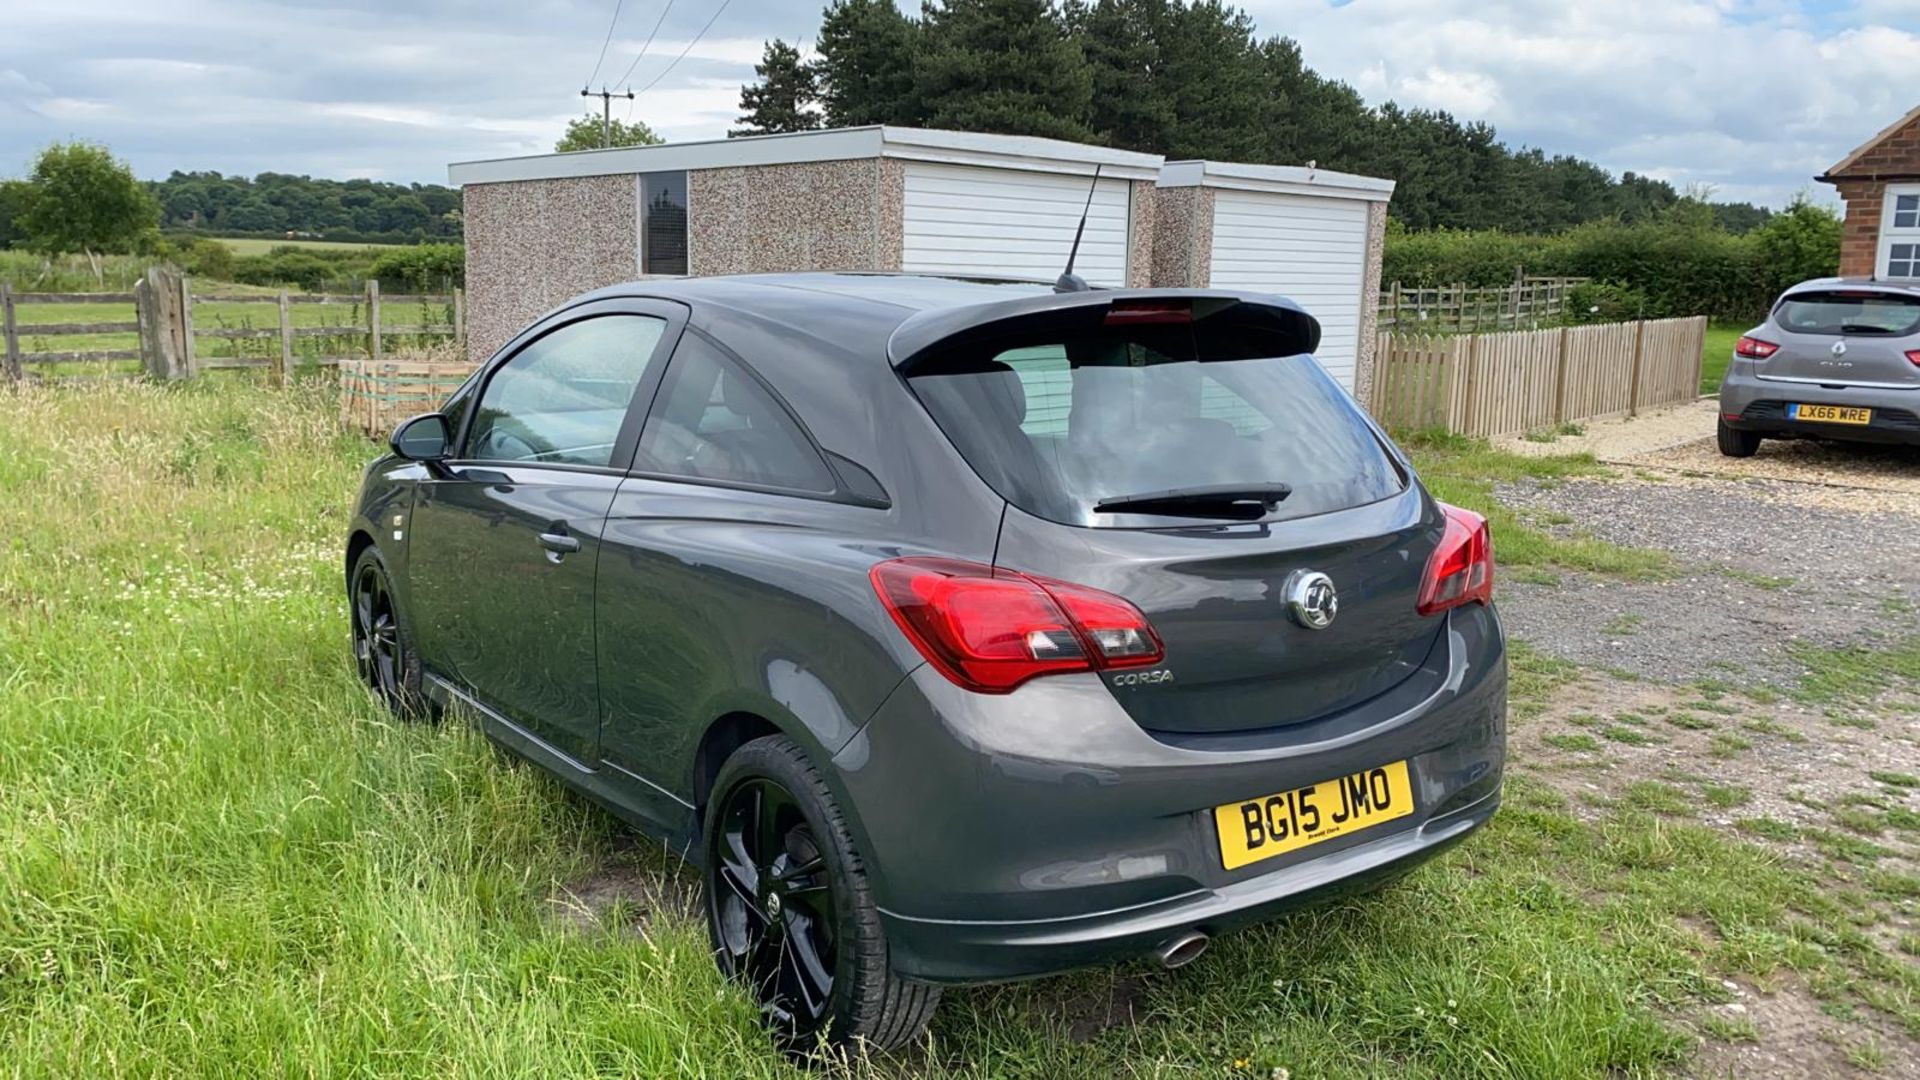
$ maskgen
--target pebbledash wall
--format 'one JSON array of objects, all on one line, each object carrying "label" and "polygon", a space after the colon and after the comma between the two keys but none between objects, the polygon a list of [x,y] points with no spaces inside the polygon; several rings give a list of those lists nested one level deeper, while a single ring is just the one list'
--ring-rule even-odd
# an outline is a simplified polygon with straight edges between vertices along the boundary
[{"label": "pebbledash wall", "polygon": [[1371,375],[1372,315],[1377,300],[1388,181],[1301,169],[1193,162],[1047,139],[874,126],[768,136],[470,162],[450,166],[450,181],[463,189],[467,259],[467,341],[474,360],[489,355],[529,321],[581,291],[644,277],[808,270],[911,270],[1050,278],[1062,267],[1097,165],[1100,177],[1076,269],[1098,285],[1260,288],[1296,296],[1348,350],[1335,372],[1362,400]]}]

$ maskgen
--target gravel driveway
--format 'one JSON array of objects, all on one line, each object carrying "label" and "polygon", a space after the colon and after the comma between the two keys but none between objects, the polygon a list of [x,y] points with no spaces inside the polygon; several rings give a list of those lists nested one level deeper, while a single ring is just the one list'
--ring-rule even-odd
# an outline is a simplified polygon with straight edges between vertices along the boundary
[{"label": "gravel driveway", "polygon": [[1584,532],[1618,544],[1669,551],[1678,563],[1676,576],[1661,581],[1627,582],[1573,575],[1552,586],[1506,580],[1500,587],[1501,607],[1510,632],[1550,655],[1664,681],[1719,679],[1774,685],[1795,680],[1805,672],[1790,654],[1796,643],[1822,647],[1885,645],[1920,632],[1920,506],[1905,497],[1835,491],[1824,486],[1761,480],[1642,479],[1630,476],[1620,480],[1582,480],[1549,487],[1532,484],[1503,486],[1496,494],[1511,507],[1540,511],[1540,520],[1571,519],[1553,530]]}]

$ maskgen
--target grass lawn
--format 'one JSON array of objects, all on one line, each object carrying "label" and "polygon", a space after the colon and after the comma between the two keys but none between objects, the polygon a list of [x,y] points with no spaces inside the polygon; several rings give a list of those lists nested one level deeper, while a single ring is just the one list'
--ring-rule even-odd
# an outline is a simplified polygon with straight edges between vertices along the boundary
[{"label": "grass lawn", "polygon": [[[558,918],[555,894],[614,866],[683,890],[691,878],[540,772],[516,765],[460,725],[398,726],[362,692],[347,662],[339,544],[359,471],[374,447],[336,432],[333,399],[320,383],[278,393],[236,375],[165,388],[137,383],[0,391],[0,979],[0,1039],[11,1075],[801,1076],[762,1039],[747,999],[716,976],[700,928],[680,905]],[[1920,1028],[1914,980],[1865,943],[1851,899],[1763,850],[1673,815],[1624,804],[1576,811],[1517,766],[1504,810],[1490,829],[1386,891],[1222,938],[1199,964],[1168,975],[1131,967],[951,993],[922,1052],[870,1066],[876,1074],[1063,1077],[1166,1076],[1626,1077],[1681,1067],[1694,1047],[1690,1010],[1726,997],[1721,977],[1798,977]],[[1443,495],[1483,509],[1492,477],[1580,474],[1591,462],[1511,462],[1474,443],[1418,447]],[[1649,574],[1660,562],[1497,516],[1502,556],[1525,566]],[[1515,649],[1516,725],[1571,669]]]},{"label": "grass lawn", "polygon": [[1708,326],[1704,339],[1700,391],[1703,395],[1716,393],[1731,361],[1734,346],[1740,336],[1750,327],[1744,324],[1737,325],[1713,322]]},{"label": "grass lawn", "polygon": [[274,248],[286,246],[316,250],[380,250],[397,245],[298,239],[281,239],[269,237],[220,237],[215,239],[232,249],[238,255],[265,255]]}]

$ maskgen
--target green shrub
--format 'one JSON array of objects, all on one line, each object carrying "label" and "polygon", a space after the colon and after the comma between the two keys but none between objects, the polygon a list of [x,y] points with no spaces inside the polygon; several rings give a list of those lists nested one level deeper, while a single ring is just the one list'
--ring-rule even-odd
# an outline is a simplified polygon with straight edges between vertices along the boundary
[{"label": "green shrub", "polygon": [[368,273],[381,282],[383,288],[395,291],[434,292],[464,283],[464,246],[457,244],[423,244],[384,251],[374,260]]},{"label": "green shrub", "polygon": [[182,241],[175,260],[192,276],[225,281],[234,279],[236,257],[231,247],[217,240],[201,237],[196,237]]},{"label": "green shrub", "polygon": [[1571,287],[1567,293],[1567,304],[1570,320],[1579,323],[1618,322],[1640,318],[1649,306],[1644,293],[1634,287],[1608,282],[1587,282]]},{"label": "green shrub", "polygon": [[1704,314],[1731,320],[1756,319],[1784,288],[1803,280],[1837,272],[1841,223],[1835,212],[1800,199],[1749,233],[1734,234],[1722,229],[1706,204],[1684,202],[1647,221],[1630,224],[1611,221],[1589,223],[1559,234],[1518,234],[1489,230],[1389,231],[1383,259],[1383,281],[1422,286],[1457,284],[1496,286],[1509,284],[1517,274],[1588,277],[1596,285],[1569,299],[1574,317],[1662,317]]}]

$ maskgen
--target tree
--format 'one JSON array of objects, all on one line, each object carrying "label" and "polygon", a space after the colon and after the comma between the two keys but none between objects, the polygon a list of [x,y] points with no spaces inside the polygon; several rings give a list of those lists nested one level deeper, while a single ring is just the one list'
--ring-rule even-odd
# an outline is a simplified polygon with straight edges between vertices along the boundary
[{"label": "tree", "polygon": [[1270,140],[1264,121],[1267,90],[1261,58],[1253,43],[1253,20],[1242,10],[1224,7],[1219,0],[1202,0],[1187,6],[1175,4],[1162,32],[1161,49],[1165,64],[1162,82],[1175,115],[1163,152],[1171,158],[1202,158],[1256,162],[1262,160]]},{"label": "tree", "polygon": [[567,152],[614,147],[658,144],[666,141],[657,135],[643,122],[627,123],[615,118],[608,123],[604,122],[602,114],[589,110],[586,114],[569,122],[562,137],[555,144],[555,152]]},{"label": "tree", "polygon": [[885,124],[913,125],[921,121],[915,90],[914,70],[921,43],[920,28],[902,14],[892,0],[833,0],[824,12],[816,47],[821,57],[815,64],[826,123],[833,127]]},{"label": "tree", "polygon": [[1169,95],[1161,40],[1168,16],[1169,0],[1098,0],[1090,6],[1082,0],[1075,0],[1065,8],[1066,23],[1091,68],[1092,100],[1098,104],[1088,119],[1097,139],[1109,145],[1149,153],[1164,152],[1177,116]]},{"label": "tree", "polygon": [[915,88],[928,126],[961,130],[1030,135],[1085,141],[1093,136],[1086,123],[1092,104],[1092,70],[1048,0],[926,0],[921,23],[925,42],[915,73]]},{"label": "tree", "polygon": [[1756,247],[1756,265],[1763,280],[1764,292],[1769,299],[1790,286],[1804,280],[1837,275],[1842,234],[1842,220],[1833,210],[1811,203],[1807,192],[1803,190],[1796,195],[1784,211],[1771,215],[1751,233]]},{"label": "tree", "polygon": [[766,43],[762,61],[754,67],[759,82],[741,87],[741,126],[730,131],[730,137],[811,130],[821,127],[821,116],[817,106],[819,91],[817,68],[802,61],[798,49],[778,39]]},{"label": "tree", "polygon": [[0,180],[0,250],[15,246],[25,241],[24,222],[28,202],[34,191],[25,180]]},{"label": "tree", "polygon": [[100,253],[130,250],[142,234],[157,229],[159,214],[158,203],[133,176],[131,169],[102,146],[77,141],[49,146],[37,159],[28,179],[33,190],[21,222],[29,246],[51,255],[81,253],[86,256],[97,281],[102,280]]}]

